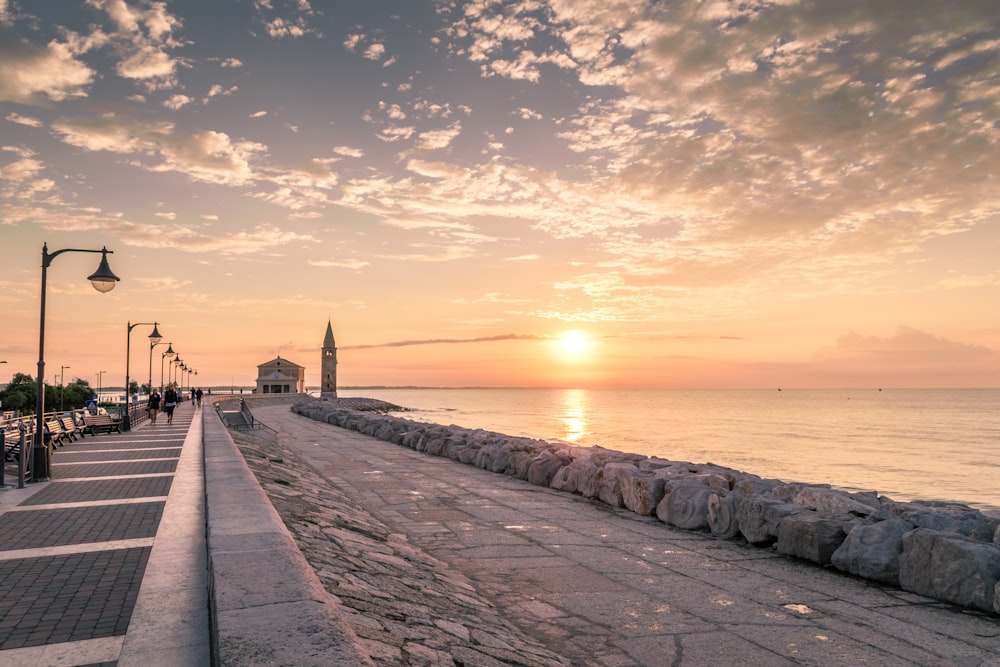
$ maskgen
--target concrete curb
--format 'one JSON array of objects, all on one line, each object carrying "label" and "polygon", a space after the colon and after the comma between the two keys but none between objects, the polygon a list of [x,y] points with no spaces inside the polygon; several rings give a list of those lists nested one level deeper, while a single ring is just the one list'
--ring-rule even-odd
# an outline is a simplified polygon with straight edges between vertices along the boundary
[{"label": "concrete curb", "polygon": [[346,621],[338,600],[326,591],[300,551],[214,410],[204,410],[203,415],[209,573],[215,664],[248,667],[256,665],[294,665],[303,667],[337,665],[374,665],[360,648],[358,639]]}]

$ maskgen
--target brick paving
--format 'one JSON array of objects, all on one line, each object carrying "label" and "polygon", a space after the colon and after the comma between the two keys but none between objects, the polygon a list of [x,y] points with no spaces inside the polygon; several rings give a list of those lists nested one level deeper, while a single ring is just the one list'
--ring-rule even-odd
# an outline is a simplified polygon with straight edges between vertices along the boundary
[{"label": "brick paving", "polygon": [[119,665],[126,632],[132,619],[188,431],[195,411],[179,410],[171,427],[143,425],[132,431],[85,437],[54,450],[50,480],[17,489],[10,486],[0,488],[0,664]]},{"label": "brick paving", "polygon": [[173,479],[172,475],[155,477],[112,479],[99,479],[84,481],[70,481],[49,485],[28,499],[21,503],[22,507],[51,504],[78,502],[91,502],[105,500],[121,500],[128,499],[166,497]]},{"label": "brick paving", "polygon": [[0,562],[0,650],[90,639],[124,634],[135,602],[150,550],[146,547]]},{"label": "brick paving", "polygon": [[[119,461],[175,458],[179,457],[180,447],[148,447],[127,451],[115,451],[115,460]],[[104,451],[79,452],[69,451],[60,453],[60,464],[74,463],[103,462],[108,459],[108,452]]]},{"label": "brick paving", "polygon": [[70,476],[74,478],[115,476],[120,477],[134,475],[169,473],[175,472],[177,461],[175,457],[174,459],[134,462],[115,462],[114,458],[111,462],[88,464],[73,464],[71,468],[60,472],[65,476]]},{"label": "brick paving", "polygon": [[97,505],[67,508],[9,512],[0,517],[0,535],[4,536],[0,551],[39,548],[150,537],[154,536],[162,513],[164,501],[147,503],[120,505]]}]

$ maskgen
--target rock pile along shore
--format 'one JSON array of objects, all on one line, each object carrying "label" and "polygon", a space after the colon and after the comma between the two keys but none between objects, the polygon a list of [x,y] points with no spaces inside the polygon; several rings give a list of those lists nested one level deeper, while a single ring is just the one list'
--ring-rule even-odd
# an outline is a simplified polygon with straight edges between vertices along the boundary
[{"label": "rock pile along shore", "polygon": [[751,544],[925,596],[1000,615],[1000,519],[961,504],[932,501],[896,502],[874,492],[852,493],[820,485],[784,482],[711,464],[695,464],[614,451],[599,447],[580,447],[474,429],[419,422],[386,414],[397,406],[369,399],[338,399],[334,401],[307,400],[292,405],[292,412],[419,451],[441,456],[543,486],[580,495],[658,519],[674,527],[708,532],[722,539],[742,539]]}]

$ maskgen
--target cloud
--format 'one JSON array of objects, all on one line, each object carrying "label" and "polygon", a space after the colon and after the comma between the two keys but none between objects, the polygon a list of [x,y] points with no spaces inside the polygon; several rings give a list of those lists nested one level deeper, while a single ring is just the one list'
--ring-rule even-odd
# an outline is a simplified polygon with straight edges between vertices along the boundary
[{"label": "cloud", "polygon": [[53,41],[41,48],[27,43],[4,40],[0,42],[0,100],[25,104],[39,104],[45,99],[57,102],[86,96],[88,87],[95,79],[95,72],[83,62],[77,59],[78,54],[70,44]]},{"label": "cloud", "polygon": [[457,137],[461,134],[461,123],[455,122],[445,128],[423,132],[419,134],[418,141],[418,147],[432,150],[445,148]]},{"label": "cloud", "polygon": [[981,345],[969,345],[953,341],[911,327],[900,325],[894,335],[887,337],[865,336],[852,332],[839,338],[835,348],[822,350],[816,355],[820,359],[855,364],[869,364],[880,367],[912,368],[939,367],[952,365],[965,366],[978,363],[991,357],[996,358],[996,351]]},{"label": "cloud", "polygon": [[43,126],[42,122],[35,118],[20,115],[15,112],[11,112],[6,116],[6,120],[15,123],[31,127],[41,127]]},{"label": "cloud", "polygon": [[548,337],[531,334],[504,334],[500,335],[462,339],[443,338],[437,339],[413,340],[391,342],[378,344],[347,346],[338,349],[351,350],[424,345],[455,344],[464,344],[513,340],[525,340],[529,341],[550,339]]},{"label": "cloud", "polygon": [[94,0],[94,6],[104,9],[114,25],[114,30],[108,34],[108,43],[114,46],[120,57],[115,70],[121,77],[138,81],[149,91],[171,88],[176,85],[176,70],[179,62],[170,55],[169,50],[181,46],[182,42],[174,38],[173,33],[182,27],[182,21],[168,11],[166,2],[154,2],[129,6],[125,3],[112,0]]},{"label": "cloud", "polygon": [[385,45],[376,43],[367,46],[363,55],[365,59],[377,61],[381,59],[385,52]]},{"label": "cloud", "polygon": [[104,151],[145,156],[155,156],[158,160],[144,167],[153,172],[181,172],[194,180],[227,185],[242,185],[254,179],[250,161],[255,155],[265,152],[267,148],[254,142],[235,141],[225,133],[212,131],[201,131],[186,135],[177,135],[171,123],[140,123],[107,115],[101,118],[88,120],[65,119],[54,122],[52,128],[66,143],[93,151]]},{"label": "cloud", "polygon": [[363,149],[347,146],[336,146],[332,149],[335,154],[347,157],[360,158],[366,154]]},{"label": "cloud", "polygon": [[344,259],[342,260],[320,260],[308,261],[309,265],[324,268],[342,268],[358,270],[366,267],[370,265],[370,261],[354,259]]},{"label": "cloud", "polygon": [[193,102],[192,98],[182,94],[174,94],[169,99],[164,102],[164,106],[170,109],[175,110],[179,109]]}]

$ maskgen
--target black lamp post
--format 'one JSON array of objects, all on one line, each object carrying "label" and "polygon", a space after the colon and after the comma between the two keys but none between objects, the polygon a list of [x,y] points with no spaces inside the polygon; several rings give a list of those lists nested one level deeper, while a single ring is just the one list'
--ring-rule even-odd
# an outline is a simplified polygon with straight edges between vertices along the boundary
[{"label": "black lamp post", "polygon": [[60,388],[59,397],[60,406],[59,409],[61,413],[64,409],[64,373],[65,369],[71,368],[68,366],[61,366],[60,377],[60,381],[59,390]]},{"label": "black lamp post", "polygon": [[97,373],[98,381],[97,401],[99,405],[101,399],[102,381],[102,375],[107,371],[101,370]]},{"label": "black lamp post", "polygon": [[174,358],[172,362],[173,378],[172,384],[177,384],[178,371],[183,363],[178,353]]},{"label": "black lamp post", "polygon": [[175,353],[172,349],[172,343],[168,343],[168,348],[161,356],[161,371],[160,392],[162,393],[164,390],[164,385],[163,381],[164,375],[164,361],[167,357],[172,359]]},{"label": "black lamp post", "polygon": [[32,480],[37,481],[48,479],[50,472],[50,453],[44,439],[44,411],[45,407],[44,384],[45,373],[44,346],[47,270],[54,258],[65,252],[76,252],[101,253],[102,257],[97,270],[87,278],[97,291],[104,293],[111,291],[120,279],[111,271],[107,259],[107,254],[114,254],[105,247],[100,250],[78,249],[62,249],[49,254],[47,244],[43,243],[42,251],[39,344],[39,354],[36,391],[36,424],[32,457]]},{"label": "black lamp post", "polygon": [[162,344],[166,344],[171,345],[168,343],[164,343],[157,341],[153,342],[151,337],[150,351],[149,356],[149,375],[148,394],[151,395],[153,387],[152,382],[152,367],[153,349],[158,345]]},{"label": "black lamp post", "polygon": [[123,431],[130,431],[130,425],[131,394],[130,379],[130,335],[133,328],[142,325],[153,325],[153,330],[149,336],[151,345],[160,341],[162,337],[160,335],[157,328],[157,322],[149,323],[129,323],[127,325],[127,345],[126,368],[125,386],[126,394],[126,410],[122,422]]}]

